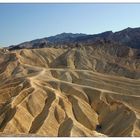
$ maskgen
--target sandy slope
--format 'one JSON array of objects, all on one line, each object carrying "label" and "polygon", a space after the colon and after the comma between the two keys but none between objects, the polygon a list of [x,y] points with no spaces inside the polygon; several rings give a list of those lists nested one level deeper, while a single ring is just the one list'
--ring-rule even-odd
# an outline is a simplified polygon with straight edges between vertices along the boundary
[{"label": "sandy slope", "polygon": [[88,47],[65,49],[62,48],[58,49],[52,48],[32,49],[26,50],[26,49],[9,52],[0,51],[0,135],[25,135],[48,136],[140,136],[140,64],[140,60],[135,58],[135,54],[134,50],[129,50],[120,56],[117,55],[119,49],[109,49],[105,47]]}]

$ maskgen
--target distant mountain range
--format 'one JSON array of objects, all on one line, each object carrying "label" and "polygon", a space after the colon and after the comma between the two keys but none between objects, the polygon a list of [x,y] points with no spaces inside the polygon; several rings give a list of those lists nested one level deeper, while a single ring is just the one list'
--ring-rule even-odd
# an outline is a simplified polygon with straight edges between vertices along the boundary
[{"label": "distant mountain range", "polygon": [[116,32],[109,31],[98,34],[89,35],[85,34],[77,33],[79,34],[67,33],[62,33],[55,36],[47,37],[40,39],[38,39],[22,43],[18,45],[13,45],[8,47],[9,49],[10,50],[26,48],[36,48],[53,47],[64,47],[74,46],[78,44],[91,45],[96,42],[112,42],[116,43],[133,48],[135,48],[140,49],[140,28],[131,28],[129,27],[125,29],[120,31]]}]

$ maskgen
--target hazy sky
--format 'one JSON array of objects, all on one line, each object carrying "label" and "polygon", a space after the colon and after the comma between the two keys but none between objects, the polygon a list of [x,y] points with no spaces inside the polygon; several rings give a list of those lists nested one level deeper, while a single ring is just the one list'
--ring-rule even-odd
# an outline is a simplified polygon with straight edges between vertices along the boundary
[{"label": "hazy sky", "polygon": [[6,46],[19,43],[30,40],[49,36],[64,32],[81,33],[93,34],[98,33],[109,30],[116,31],[129,27],[140,27],[140,4],[0,4],[0,46]]}]

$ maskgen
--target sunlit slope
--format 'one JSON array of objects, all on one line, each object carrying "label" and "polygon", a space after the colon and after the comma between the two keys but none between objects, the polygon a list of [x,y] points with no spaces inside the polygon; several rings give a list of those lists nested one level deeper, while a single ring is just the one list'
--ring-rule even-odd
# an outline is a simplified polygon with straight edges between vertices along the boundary
[{"label": "sunlit slope", "polygon": [[26,135],[49,136],[140,136],[140,79],[140,61],[135,50],[128,48],[122,49],[119,47],[114,45],[104,44],[105,45],[70,48],[66,49],[62,48],[57,49],[53,48],[31,49],[25,49],[8,52],[3,50],[0,51],[0,131],[1,135]]}]

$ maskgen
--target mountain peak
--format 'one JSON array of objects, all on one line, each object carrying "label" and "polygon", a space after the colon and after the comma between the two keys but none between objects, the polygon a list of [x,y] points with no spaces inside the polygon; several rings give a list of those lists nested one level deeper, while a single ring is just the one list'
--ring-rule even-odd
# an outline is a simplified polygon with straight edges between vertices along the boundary
[{"label": "mountain peak", "polygon": [[108,31],[97,34],[90,35],[79,33],[69,33],[63,32],[54,36],[51,36],[46,38],[38,39],[27,42],[22,43],[18,45],[10,47],[10,50],[12,47],[12,49],[16,48],[14,49],[20,48],[18,49],[25,48],[34,48],[43,47],[58,46],[69,44],[82,43],[85,45],[92,45],[95,41],[100,40],[104,40],[114,42],[133,48],[140,48],[140,28],[133,28],[129,27],[125,29],[117,32]]}]

